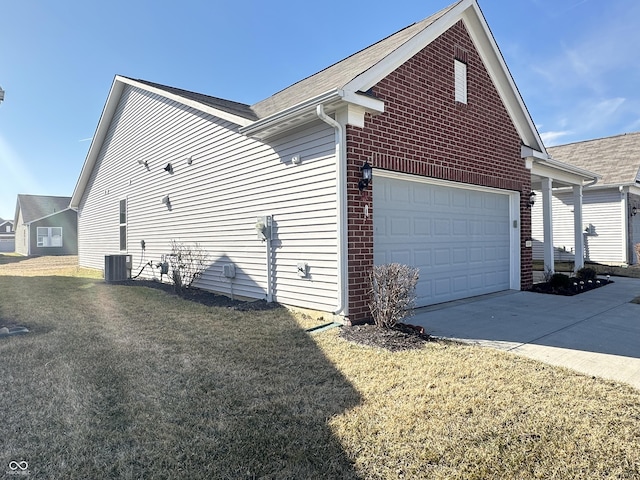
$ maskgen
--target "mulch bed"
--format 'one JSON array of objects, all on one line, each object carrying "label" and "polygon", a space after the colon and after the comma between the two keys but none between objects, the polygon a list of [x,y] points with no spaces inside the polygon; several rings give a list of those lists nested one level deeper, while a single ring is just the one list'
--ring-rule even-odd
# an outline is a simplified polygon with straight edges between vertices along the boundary
[{"label": "mulch bed", "polygon": [[208,306],[225,307],[240,311],[254,311],[269,310],[282,307],[277,302],[268,302],[265,300],[255,300],[247,301],[232,299],[224,295],[216,294],[209,291],[192,287],[186,290],[179,296],[175,291],[173,285],[156,281],[148,280],[128,280],[120,282],[113,282],[122,285],[140,286],[162,290],[168,294],[177,296],[186,300]]},{"label": "mulch bed", "polygon": [[609,284],[614,283],[612,280],[603,279],[599,279],[591,281],[582,281],[574,278],[570,278],[571,284],[568,288],[558,287],[560,288],[555,288],[548,282],[543,282],[535,284],[531,287],[530,291],[537,293],[553,294],[556,295],[571,296],[575,295],[599,288]]},{"label": "mulch bed", "polygon": [[394,352],[422,348],[426,342],[433,341],[433,337],[426,333],[422,329],[406,324],[401,323],[390,329],[386,329],[370,324],[347,326],[341,328],[340,337],[346,340],[362,345],[385,349]]}]

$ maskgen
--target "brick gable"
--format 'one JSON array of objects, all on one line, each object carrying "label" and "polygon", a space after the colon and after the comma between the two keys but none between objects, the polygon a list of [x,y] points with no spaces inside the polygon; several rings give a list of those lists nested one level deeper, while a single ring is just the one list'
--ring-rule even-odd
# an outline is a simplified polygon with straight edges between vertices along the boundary
[{"label": "brick gable", "polygon": [[[374,168],[521,192],[521,288],[528,288],[532,283],[531,248],[524,248],[524,242],[531,237],[530,213],[526,203],[530,189],[530,174],[520,156],[521,140],[496,89],[473,44],[462,21],[460,21],[374,87],[371,92],[385,103],[385,113],[373,117],[367,116],[364,129],[347,126],[348,248],[349,272],[349,320],[355,323],[370,317],[368,306],[368,273],[373,265],[373,208],[370,189],[375,187],[375,181],[362,195],[357,188],[361,165],[368,160]],[[454,95],[454,57],[468,64],[468,104],[456,103]],[[365,204],[369,215],[365,215]]]}]

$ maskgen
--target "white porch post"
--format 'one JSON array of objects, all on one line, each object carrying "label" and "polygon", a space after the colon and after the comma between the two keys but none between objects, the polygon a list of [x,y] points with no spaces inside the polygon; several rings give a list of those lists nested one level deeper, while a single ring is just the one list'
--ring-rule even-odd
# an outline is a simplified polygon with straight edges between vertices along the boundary
[{"label": "white porch post", "polygon": [[554,259],[553,232],[552,205],[552,179],[544,176],[542,179],[542,199],[544,238],[544,272],[548,271],[555,272]]},{"label": "white porch post", "polygon": [[575,272],[584,267],[584,240],[582,214],[582,185],[575,185],[573,188],[574,223],[574,234],[575,256]]}]

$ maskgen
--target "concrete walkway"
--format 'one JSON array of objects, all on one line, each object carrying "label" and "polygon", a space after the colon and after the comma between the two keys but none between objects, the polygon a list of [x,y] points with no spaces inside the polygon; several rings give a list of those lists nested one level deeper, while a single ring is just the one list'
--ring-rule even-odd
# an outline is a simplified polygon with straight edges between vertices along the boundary
[{"label": "concrete walkway", "polygon": [[640,304],[633,304],[629,301],[640,295],[640,279],[612,277],[614,283],[594,290],[570,297],[515,291],[510,291],[418,309],[408,322],[424,327],[429,334],[508,351],[554,365],[570,368],[581,373],[626,383],[640,390]]}]

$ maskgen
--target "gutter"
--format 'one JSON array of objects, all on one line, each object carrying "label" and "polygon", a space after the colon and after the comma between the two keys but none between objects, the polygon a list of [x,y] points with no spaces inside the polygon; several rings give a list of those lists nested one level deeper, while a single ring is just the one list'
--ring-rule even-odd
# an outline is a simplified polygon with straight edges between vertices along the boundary
[{"label": "gutter", "polygon": [[346,185],[345,172],[343,166],[346,155],[344,143],[344,128],[340,123],[327,115],[324,110],[324,105],[321,103],[316,106],[316,115],[323,121],[334,128],[336,132],[336,172],[337,194],[337,232],[338,240],[337,244],[338,252],[338,283],[337,287],[338,301],[334,314],[339,315],[341,314],[345,316],[347,294],[346,293],[347,280],[346,237]]}]

